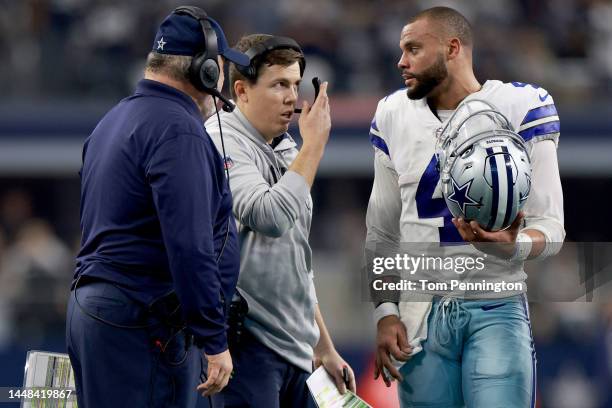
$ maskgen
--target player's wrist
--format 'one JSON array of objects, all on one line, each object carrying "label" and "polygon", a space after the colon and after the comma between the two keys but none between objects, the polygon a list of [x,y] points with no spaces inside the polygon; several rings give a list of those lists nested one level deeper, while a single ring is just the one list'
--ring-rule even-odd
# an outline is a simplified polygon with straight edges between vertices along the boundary
[{"label": "player's wrist", "polygon": [[512,262],[518,261],[522,261],[526,260],[529,256],[533,245],[533,241],[531,237],[527,233],[521,232],[516,236],[514,252],[508,260]]},{"label": "player's wrist", "polygon": [[388,316],[396,316],[399,318],[400,314],[399,312],[399,308],[397,304],[393,302],[383,302],[376,307],[374,311],[374,322],[377,324],[384,318]]}]

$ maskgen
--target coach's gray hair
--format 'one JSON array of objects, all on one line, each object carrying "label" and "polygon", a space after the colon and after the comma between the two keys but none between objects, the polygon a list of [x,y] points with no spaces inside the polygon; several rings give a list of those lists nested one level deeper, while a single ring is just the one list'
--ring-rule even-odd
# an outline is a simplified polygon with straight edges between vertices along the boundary
[{"label": "coach's gray hair", "polygon": [[178,81],[189,81],[189,68],[192,60],[192,56],[187,56],[163,54],[155,52],[150,52],[147,57],[145,68],[145,72],[164,74]]}]

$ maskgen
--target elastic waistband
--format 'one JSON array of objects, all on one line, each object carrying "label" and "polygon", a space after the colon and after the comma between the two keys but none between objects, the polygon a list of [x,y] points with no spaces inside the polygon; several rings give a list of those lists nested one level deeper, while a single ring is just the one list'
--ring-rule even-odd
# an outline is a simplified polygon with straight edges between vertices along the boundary
[{"label": "elastic waistband", "polygon": [[493,298],[484,298],[476,299],[455,297],[448,295],[446,296],[434,295],[431,301],[435,304],[448,299],[452,299],[457,302],[464,305],[466,307],[475,306],[479,306],[483,304],[503,302],[515,302],[519,303],[520,302],[527,301],[526,294],[524,293],[520,293],[505,297]]}]

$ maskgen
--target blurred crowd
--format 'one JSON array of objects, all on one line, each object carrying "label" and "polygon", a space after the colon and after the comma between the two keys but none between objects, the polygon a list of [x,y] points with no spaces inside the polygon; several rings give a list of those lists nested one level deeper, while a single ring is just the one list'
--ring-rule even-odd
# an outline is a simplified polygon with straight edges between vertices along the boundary
[{"label": "blurred crowd", "polygon": [[[222,23],[230,42],[235,42],[243,33],[264,32],[292,36],[302,45],[307,55],[309,73],[330,80],[335,94],[354,95],[382,95],[402,85],[397,70],[399,33],[409,16],[424,8],[434,5],[451,5],[466,15],[473,25],[475,34],[475,61],[478,78],[534,83],[547,88],[557,100],[572,103],[609,98],[612,78],[612,3],[608,0],[469,0],[447,1],[415,0],[269,0],[253,1],[191,0],[186,3],[201,6]],[[145,56],[152,45],[155,27],[172,8],[186,1],[106,0],[2,0],[0,15],[0,46],[5,60],[0,66],[3,94],[4,98],[119,98],[128,93],[141,73]]]},{"label": "blurred crowd", "polygon": [[34,214],[32,198],[26,190],[14,189],[6,192],[0,196],[0,347],[13,343],[30,344],[34,347],[44,344],[49,338],[63,332],[65,325],[65,310],[68,290],[72,275],[74,250],[54,232],[51,221]]}]

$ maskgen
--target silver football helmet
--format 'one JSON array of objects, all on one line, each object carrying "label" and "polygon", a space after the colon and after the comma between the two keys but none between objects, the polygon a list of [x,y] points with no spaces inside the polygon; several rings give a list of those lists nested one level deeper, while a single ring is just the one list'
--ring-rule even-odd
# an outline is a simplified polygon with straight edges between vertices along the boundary
[{"label": "silver football helmet", "polygon": [[475,220],[486,230],[495,231],[504,229],[511,225],[529,195],[531,183],[531,163],[524,141],[512,128],[507,118],[488,102],[474,99],[461,103],[446,123],[437,133],[437,152],[442,192],[448,207],[454,217],[462,217],[467,220]]}]

